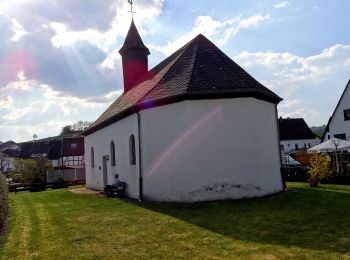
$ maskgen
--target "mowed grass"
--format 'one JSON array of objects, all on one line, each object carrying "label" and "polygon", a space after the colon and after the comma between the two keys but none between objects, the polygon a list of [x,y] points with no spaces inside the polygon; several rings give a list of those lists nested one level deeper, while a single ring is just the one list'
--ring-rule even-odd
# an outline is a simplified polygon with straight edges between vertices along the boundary
[{"label": "mowed grass", "polygon": [[316,189],[310,189],[307,184],[287,183],[292,191],[266,198],[187,205],[161,204],[133,204],[117,199],[106,198],[99,195],[84,195],[74,194],[65,190],[50,190],[38,193],[25,192],[11,195],[12,210],[10,222],[10,230],[3,242],[0,255],[3,259],[212,259],[278,259],[282,258],[309,259],[350,259],[350,186],[324,185]]}]

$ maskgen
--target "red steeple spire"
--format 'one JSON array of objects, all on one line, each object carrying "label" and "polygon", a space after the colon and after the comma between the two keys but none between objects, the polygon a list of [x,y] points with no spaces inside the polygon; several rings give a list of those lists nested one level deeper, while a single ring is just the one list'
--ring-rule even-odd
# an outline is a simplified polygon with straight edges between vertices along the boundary
[{"label": "red steeple spire", "polygon": [[122,57],[123,70],[124,82],[124,92],[126,92],[133,88],[138,82],[141,78],[148,70],[148,56],[150,53],[148,48],[144,44],[135,25],[133,19],[123,45],[119,52]]}]

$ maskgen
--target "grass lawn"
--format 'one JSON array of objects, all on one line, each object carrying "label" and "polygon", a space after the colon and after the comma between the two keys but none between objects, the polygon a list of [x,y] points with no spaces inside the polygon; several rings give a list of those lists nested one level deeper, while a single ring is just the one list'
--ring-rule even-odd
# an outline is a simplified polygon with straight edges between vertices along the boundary
[{"label": "grass lawn", "polygon": [[186,205],[152,204],[135,205],[122,200],[106,198],[98,195],[86,195],[74,194],[65,190],[50,190],[38,193],[25,192],[11,195],[12,211],[10,230],[0,249],[0,258],[7,259],[125,259],[167,259],[172,258],[221,259],[225,258],[272,259],[286,258],[305,259],[339,259],[350,258],[350,186],[323,185],[319,188],[311,189],[306,184],[288,183],[288,187],[296,190],[268,198]]}]

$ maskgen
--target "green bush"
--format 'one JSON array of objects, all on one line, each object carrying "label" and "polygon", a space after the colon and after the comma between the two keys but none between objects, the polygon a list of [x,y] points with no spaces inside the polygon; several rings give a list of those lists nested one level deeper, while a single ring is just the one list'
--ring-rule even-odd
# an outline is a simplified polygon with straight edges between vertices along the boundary
[{"label": "green bush", "polygon": [[8,190],[8,188],[5,176],[2,174],[0,174],[0,229],[1,231],[8,215],[9,209]]},{"label": "green bush", "polygon": [[310,187],[317,187],[322,180],[327,178],[331,176],[332,172],[330,168],[330,158],[328,155],[316,154],[311,159],[309,169],[309,181]]},{"label": "green bush", "polygon": [[16,159],[14,162],[15,167],[15,171],[12,173],[16,176],[19,176],[16,178],[19,182],[26,183],[46,183],[47,177],[47,171],[49,171],[53,169],[52,164],[47,158],[39,157],[41,158],[31,159]]}]

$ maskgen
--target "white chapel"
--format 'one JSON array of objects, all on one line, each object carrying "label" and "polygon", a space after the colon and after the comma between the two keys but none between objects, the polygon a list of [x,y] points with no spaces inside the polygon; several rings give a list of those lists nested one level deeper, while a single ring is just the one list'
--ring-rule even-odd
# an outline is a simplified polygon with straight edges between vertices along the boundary
[{"label": "white chapel", "polygon": [[103,190],[106,185],[112,183],[115,175],[119,174],[119,179],[127,184],[126,195],[131,198],[148,201],[171,202],[192,202],[257,197],[280,192],[284,187],[281,172],[277,108],[281,98],[258,82],[225,54],[203,35],[199,35],[150,70],[148,68],[148,56],[150,52],[143,42],[133,21],[132,21],[124,43],[119,52],[122,57],[124,84],[124,92],[85,132],[86,184],[88,188]]}]

